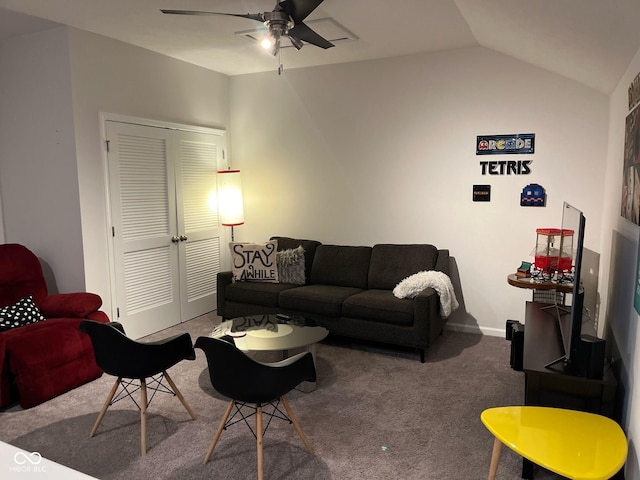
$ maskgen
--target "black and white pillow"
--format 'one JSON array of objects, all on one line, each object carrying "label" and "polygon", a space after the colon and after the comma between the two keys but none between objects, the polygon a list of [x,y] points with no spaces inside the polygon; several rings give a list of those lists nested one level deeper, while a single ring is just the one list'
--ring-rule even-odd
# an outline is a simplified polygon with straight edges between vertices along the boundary
[{"label": "black and white pillow", "polygon": [[277,240],[273,240],[263,243],[229,242],[230,247],[233,276],[233,282],[239,282],[244,281],[278,283],[277,254]]},{"label": "black and white pillow", "polygon": [[11,305],[0,308],[0,331],[8,330],[14,328],[23,326],[45,320],[45,318],[34,302],[32,296],[28,296]]}]

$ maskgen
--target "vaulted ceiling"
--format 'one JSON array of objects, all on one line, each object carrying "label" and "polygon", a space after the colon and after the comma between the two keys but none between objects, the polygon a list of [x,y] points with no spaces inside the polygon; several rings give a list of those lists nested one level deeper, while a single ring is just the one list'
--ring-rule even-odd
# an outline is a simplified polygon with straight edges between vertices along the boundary
[{"label": "vaulted ceiling", "polygon": [[[349,40],[335,40],[335,47],[325,50],[308,44],[299,52],[292,48],[282,48],[282,62],[286,69],[483,46],[562,75],[605,93],[611,93],[640,46],[640,1],[631,0],[325,0],[305,21],[324,36],[348,36]],[[193,16],[163,15],[159,9],[184,9],[246,14],[271,11],[276,3],[271,0],[0,0],[0,39],[44,29],[63,24],[116,39],[229,75],[236,75],[277,69],[278,60],[242,35],[236,33],[258,28],[261,24],[250,19],[227,16]]]}]

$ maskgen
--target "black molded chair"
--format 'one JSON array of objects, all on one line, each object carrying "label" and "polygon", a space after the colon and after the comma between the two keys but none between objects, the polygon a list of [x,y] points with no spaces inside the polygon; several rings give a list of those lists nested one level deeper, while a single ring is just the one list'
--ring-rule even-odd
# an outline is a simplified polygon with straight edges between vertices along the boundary
[{"label": "black molded chair", "polygon": [[[253,360],[232,344],[220,339],[205,337],[200,337],[196,340],[195,347],[203,350],[206,356],[209,368],[209,374],[213,388],[218,392],[231,400],[225,412],[204,459],[204,465],[208,462],[224,428],[243,420],[256,437],[257,445],[258,480],[263,480],[263,436],[273,417],[292,422],[307,451],[313,454],[313,450],[303,432],[284,395],[303,381],[316,382],[316,373],[312,355],[308,352],[298,354],[276,363],[264,363]],[[256,414],[256,426],[255,431],[246,420]],[[273,408],[273,412],[263,411],[264,404],[270,404]],[[263,431],[263,413],[270,417]],[[247,415],[242,411],[245,406],[251,413]],[[284,407],[286,413],[279,409],[280,402]],[[234,421],[237,414],[242,418]],[[235,406],[234,416],[230,415]]]},{"label": "black molded chair", "polygon": [[[127,337],[121,324],[116,322],[102,323],[91,321],[83,321],[80,325],[80,331],[88,334],[92,342],[97,365],[106,373],[118,377],[114,384],[90,434],[93,438],[109,406],[127,396],[131,398],[141,411],[141,455],[146,455],[146,410],[156,392],[175,394],[195,421],[196,416],[166,370],[185,359],[195,360],[195,353],[190,335],[186,333],[153,342],[138,342]],[[141,393],[140,404],[132,397],[138,389]],[[147,387],[154,392],[149,400],[147,394]],[[133,380],[139,380],[139,387]],[[121,389],[116,397],[119,385]],[[168,385],[162,382],[165,378]]]}]

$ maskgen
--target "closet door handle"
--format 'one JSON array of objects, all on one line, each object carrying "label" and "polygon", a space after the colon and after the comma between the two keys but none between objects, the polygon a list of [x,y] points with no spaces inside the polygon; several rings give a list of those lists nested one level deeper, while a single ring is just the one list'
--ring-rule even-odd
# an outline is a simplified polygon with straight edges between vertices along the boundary
[{"label": "closet door handle", "polygon": [[172,243],[178,243],[180,240],[180,238],[176,236],[173,236],[171,239]]},{"label": "closet door handle", "polygon": [[180,241],[184,241],[188,240],[188,237],[185,235],[180,235],[179,239]]}]

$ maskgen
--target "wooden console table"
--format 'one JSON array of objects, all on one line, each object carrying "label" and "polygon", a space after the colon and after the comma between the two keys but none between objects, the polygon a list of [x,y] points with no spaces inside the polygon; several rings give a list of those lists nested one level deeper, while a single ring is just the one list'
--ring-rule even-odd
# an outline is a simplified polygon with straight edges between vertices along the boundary
[{"label": "wooden console table", "polygon": [[[525,405],[557,407],[601,414],[610,418],[614,418],[616,388],[617,384],[611,369],[605,368],[603,379],[594,379],[566,374],[562,370],[562,365],[552,368],[545,368],[549,363],[561,357],[564,353],[558,324],[553,310],[542,310],[547,304],[527,301],[526,306],[523,354],[523,369],[525,376]],[[531,479],[533,475],[533,464],[524,458],[523,463],[522,478]]]}]

